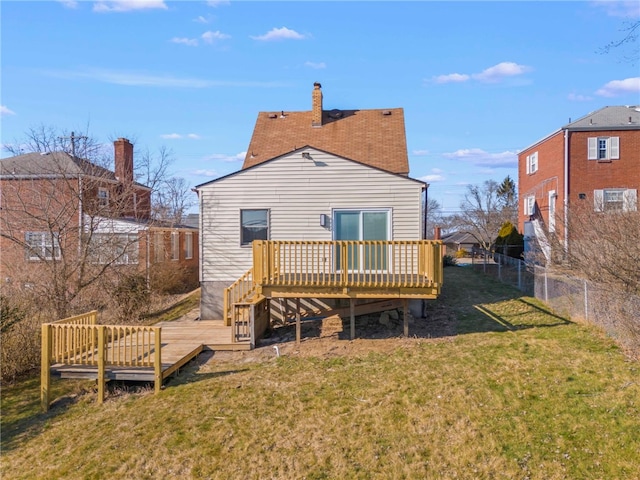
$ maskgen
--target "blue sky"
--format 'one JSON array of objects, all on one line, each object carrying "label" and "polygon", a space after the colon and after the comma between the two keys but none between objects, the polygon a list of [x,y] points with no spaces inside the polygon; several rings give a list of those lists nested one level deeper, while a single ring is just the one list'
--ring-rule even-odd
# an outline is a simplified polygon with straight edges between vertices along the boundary
[{"label": "blue sky", "polygon": [[535,2],[505,1],[320,2],[222,1],[1,1],[1,143],[18,141],[30,127],[44,125],[86,133],[106,143],[119,136],[135,140],[136,148],[155,151],[162,145],[172,150],[175,160],[171,171],[194,186],[240,169],[258,112],[310,110],[313,82],[322,83],[325,109],[404,108],[411,176],[430,183],[429,196],[439,201],[445,214],[457,211],[467,185],[510,176],[517,181],[517,152],[569,122],[607,105],[640,105],[640,66],[623,59],[629,48],[620,48],[603,55],[602,47],[623,37],[626,24],[640,18],[640,2],[541,1]]}]

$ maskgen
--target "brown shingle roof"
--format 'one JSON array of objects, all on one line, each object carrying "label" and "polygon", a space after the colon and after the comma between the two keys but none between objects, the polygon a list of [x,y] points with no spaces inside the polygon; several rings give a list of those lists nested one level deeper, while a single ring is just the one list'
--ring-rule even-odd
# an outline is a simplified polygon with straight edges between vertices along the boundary
[{"label": "brown shingle roof", "polygon": [[388,109],[323,111],[323,123],[321,127],[312,127],[312,111],[290,112],[259,112],[258,117],[242,169],[246,169],[286,153],[305,146],[311,146],[371,166],[394,173],[407,175],[409,171],[403,108]]}]

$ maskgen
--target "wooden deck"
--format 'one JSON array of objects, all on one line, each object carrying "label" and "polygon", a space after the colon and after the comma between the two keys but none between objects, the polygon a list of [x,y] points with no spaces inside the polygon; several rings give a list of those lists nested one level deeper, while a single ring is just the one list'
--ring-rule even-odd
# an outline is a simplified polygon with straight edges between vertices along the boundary
[{"label": "wooden deck", "polygon": [[[204,350],[216,350],[237,351],[250,349],[250,342],[232,342],[232,327],[225,325],[221,319],[211,321],[165,322],[153,325],[162,329],[161,355],[162,363],[162,379],[164,380],[188,363]],[[150,366],[135,367],[131,366],[108,366],[105,370],[105,376],[107,380],[115,380],[149,382],[154,382],[154,368]],[[59,363],[51,365],[51,374],[63,378],[77,378],[98,379],[98,367],[91,365],[73,364],[73,365]],[[106,348],[113,349],[114,345],[110,345]]]}]

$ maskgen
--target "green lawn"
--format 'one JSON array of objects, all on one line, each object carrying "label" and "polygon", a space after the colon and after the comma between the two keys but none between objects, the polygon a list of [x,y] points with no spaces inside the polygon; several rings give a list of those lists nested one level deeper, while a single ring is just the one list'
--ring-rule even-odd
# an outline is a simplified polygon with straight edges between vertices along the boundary
[{"label": "green lawn", "polygon": [[290,355],[253,362],[211,361],[205,365],[191,367],[157,396],[151,392],[112,394],[103,406],[97,405],[93,385],[83,382],[53,381],[59,399],[47,415],[38,412],[38,380],[31,380],[2,390],[2,478],[74,479],[80,478],[351,479],[635,479],[640,478],[640,364],[625,358],[618,348],[595,329],[559,318],[535,300],[464,267],[445,268],[445,286],[441,298],[428,306],[431,318],[450,323],[451,336],[379,340],[395,347],[348,355]]}]

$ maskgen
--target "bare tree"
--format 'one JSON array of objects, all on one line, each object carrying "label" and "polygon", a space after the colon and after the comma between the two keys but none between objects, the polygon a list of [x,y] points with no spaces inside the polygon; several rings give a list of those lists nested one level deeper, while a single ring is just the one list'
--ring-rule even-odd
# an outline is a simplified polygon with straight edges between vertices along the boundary
[{"label": "bare tree", "polygon": [[640,31],[640,20],[628,21],[624,23],[624,27],[621,29],[622,37],[609,43],[600,49],[600,53],[605,54],[610,54],[613,50],[622,49],[629,47],[630,51],[627,53],[623,53],[623,61],[635,65],[640,58],[640,45],[638,42],[638,34]]},{"label": "bare tree", "polygon": [[161,220],[177,225],[182,224],[183,218],[189,208],[195,204],[194,194],[185,179],[180,177],[171,177],[162,182],[154,199],[154,218]]},{"label": "bare tree", "polygon": [[26,289],[37,295],[43,308],[49,305],[59,318],[63,318],[76,308],[85,308],[83,293],[100,291],[104,281],[113,281],[110,277],[137,272],[138,244],[138,224],[130,221],[118,223],[121,218],[135,216],[136,205],[144,206],[144,195],[150,192],[133,183],[117,182],[113,173],[99,165],[104,159],[100,144],[87,136],[87,150],[77,144],[73,147],[76,154],[89,151],[95,161],[65,152],[65,134],[56,135],[54,129],[38,128],[29,131],[21,150],[34,148],[34,152],[4,159],[0,163],[0,199],[2,207],[0,218],[0,240],[3,252],[1,260],[4,280],[3,290],[18,294]]},{"label": "bare tree", "polygon": [[567,230],[569,234],[568,249],[564,250],[561,245],[553,245],[564,254],[560,265],[562,269],[568,269],[574,274],[608,286],[613,290],[620,290],[629,294],[640,295],[640,245],[637,240],[640,236],[640,212],[636,210],[626,211],[620,210],[616,211],[596,212],[592,208],[574,206],[570,208],[567,220]]},{"label": "bare tree", "polygon": [[483,249],[487,251],[491,250],[492,244],[504,222],[510,220],[511,213],[505,210],[504,203],[500,194],[500,185],[493,180],[487,180],[481,185],[469,185],[463,200],[460,205],[461,213],[454,215],[452,219],[457,228],[472,235]]}]

